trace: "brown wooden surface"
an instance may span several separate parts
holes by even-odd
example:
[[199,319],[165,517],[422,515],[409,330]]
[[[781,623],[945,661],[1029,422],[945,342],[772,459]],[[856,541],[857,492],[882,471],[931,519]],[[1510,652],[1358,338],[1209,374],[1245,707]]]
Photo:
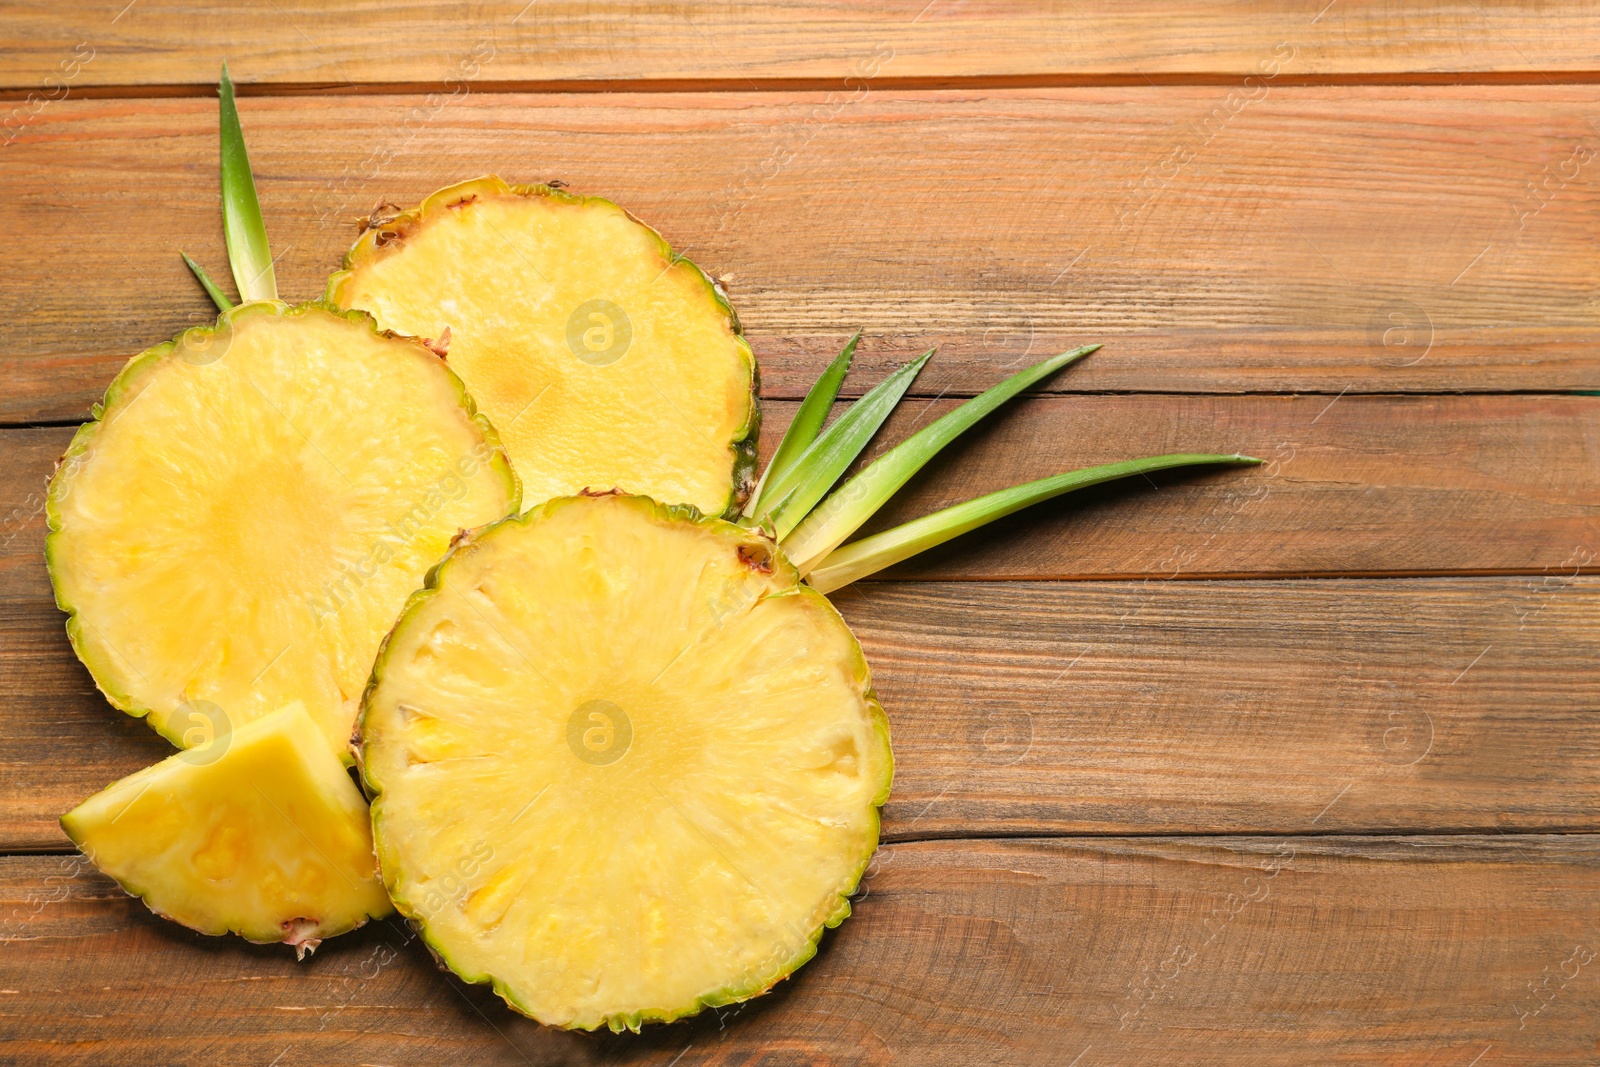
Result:
[[634,1037],[563,1034],[542,1029],[505,1011],[492,995],[443,977],[401,924],[388,922],[325,944],[308,964],[296,965],[289,950],[195,936],[153,916],[72,856],[0,859],[0,908],[29,935],[0,954],[0,1053],[15,1062],[328,1065],[367,1063],[576,1064],[829,1064],[893,1062],[961,1067],[979,1062],[1098,1065],[1355,1063],[1592,1065],[1600,1007],[1600,838],[1590,835],[1437,837],[1276,837],[928,842],[888,846],[879,853],[853,917],[827,938],[821,955],[768,998]]
[[[1570,158],[1595,138],[1600,85],[1275,87],[1226,121],[1210,118],[1234,90],[1208,86],[904,92],[819,93],[473,94],[432,107],[421,95],[248,99],[241,105],[285,297],[315,298],[355,234],[352,221],[384,195],[408,204],[449,181],[493,170],[513,180],[566,179],[577,189],[615,196],[728,285],[762,364],[767,395],[797,398],[856,326],[868,331],[858,359],[865,376],[939,344],[917,392],[970,394],[1024,363],[1093,340],[1107,348],[1054,387],[1072,391],[1360,393],[1588,389],[1600,380],[1600,326],[1592,312],[1600,265],[1591,250],[1600,225],[1599,161]],[[217,216],[216,109],[212,100],[67,100],[49,103],[2,153],[10,194],[0,199],[0,253],[17,282],[0,291],[0,420],[79,420],[127,356],[211,315],[176,253],[181,247],[226,276]]]
[[[1043,398],[1015,403],[980,426],[922,471],[866,529],[876,530],[1017,482],[1120,459],[1175,452],[1244,452],[1268,461],[1260,467],[1210,469],[1121,482],[1040,506],[910,561],[889,574],[937,579],[1124,578],[1521,573],[1600,568],[1600,396],[1428,397],[1187,397],[1133,396]],[[0,542],[0,595],[48,601],[48,580],[40,563],[44,534],[43,498],[48,477],[73,434],[71,426],[0,430],[0,447],[15,459],[0,471]],[[863,462],[959,403],[907,401],[889,421]],[[797,405],[769,402],[762,439],[769,455]]]
[[1298,49],[1295,73],[1310,76],[1447,76],[1465,72],[1558,76],[1600,72],[1591,43],[1600,32],[1600,14],[1586,3],[1454,1],[1428,6],[1296,0],[1219,4],[1180,0],[1132,5],[1100,0],[1043,3],[943,0],[855,3],[850,0],[787,0],[758,4],[608,4],[521,0],[463,5],[444,17],[433,3],[368,0],[331,6],[307,0],[187,4],[164,0],[71,5],[41,0],[9,0],[0,6],[0,51],[8,56],[1,88],[26,90],[56,71],[59,58],[84,41],[96,49],[80,80],[92,87],[209,88],[221,59],[230,60],[241,84],[339,89],[374,83],[442,83],[460,73],[459,62],[487,46],[494,51],[483,76],[502,84],[576,83],[602,87],[631,82],[840,82],[859,74],[861,60],[889,51],[882,77],[942,84],[959,79],[1013,77],[1154,79],[1164,76],[1240,76],[1257,73],[1259,61],[1284,41]]
[[[1136,580],[1081,585],[869,582],[834,597],[862,638],[895,721],[900,770],[885,829],[900,833],[1305,830],[1344,785],[1352,791],[1317,824],[1330,828],[1592,827],[1599,759],[1591,670],[1600,649],[1600,582],[1577,574],[1594,568],[1596,461],[1562,430],[1595,416],[1600,398],[1385,398],[1125,397],[1037,399],[998,419],[993,430],[912,486],[897,511],[909,515],[1059,468],[1178,448],[1255,449],[1276,435],[1292,441],[1271,467],[1136,484],[1034,511],[947,547],[911,569],[926,579],[1136,576]],[[0,476],[0,510],[11,517],[0,553],[0,658],[13,684],[1,697],[0,848],[60,847],[56,817],[91,791],[166,754],[165,742],[107,707],[67,648],[42,566],[44,480],[73,432],[67,427],[0,431],[11,464]],[[1190,583],[1196,576],[1361,572],[1527,572],[1524,577],[1474,580]],[[911,404],[884,432],[895,441],[942,404]],[[1185,440],[1185,426],[1241,427],[1258,438]],[[770,453],[795,405],[770,404],[764,449]],[[1267,755],[1302,773],[1274,775],[1269,789],[1250,771]],[[44,765],[29,755],[52,741],[68,751]],[[1471,684],[1446,684],[1471,666]],[[1515,424],[1521,444],[1495,430]]]
[[[888,839],[993,835],[1221,832],[1600,830],[1600,713],[1592,678],[1600,653],[1600,578],[1552,577],[1274,582],[870,583],[836,594],[835,600],[864,645],[893,728],[897,779],[883,822]],[[32,600],[0,603],[0,669],[9,680],[0,707],[0,849],[67,848],[56,816],[106,784],[170,753],[150,728],[108,707],[59,635],[60,614]]]
[[[0,1],[0,92],[12,108],[0,149],[0,842],[0,1063],[389,1064],[1413,1064],[1446,1067],[1600,1063],[1600,483],[1600,397],[1571,394],[1599,387],[1600,11],[1579,3],[1037,3],[911,0],[906,4],[469,4],[69,5]],[[127,356],[211,315],[175,254],[181,246],[225,276],[218,217],[213,77],[230,59],[286,297],[315,297],[365,209],[491,169],[513,180],[561,179],[624,203],[728,285],[761,361],[769,453],[810,380],[856,325],[867,329],[851,394],[928,346],[941,349],[875,451],[1033,358],[1095,339],[1106,349],[976,431],[910,484],[879,525],[1058,469],[1167,450],[1247,450],[1271,464],[1097,490],[1020,515],[834,597],[866,649],[893,728],[898,771],[881,850],[854,917],[774,996],[634,1037],[553,1034],[441,974],[398,923],[330,941],[304,966],[279,950],[196,936],[154,917],[70,853],[54,818],[91,791],[171,751],[150,729],[108,707],[68,648],[41,563],[43,482],[73,429]]]

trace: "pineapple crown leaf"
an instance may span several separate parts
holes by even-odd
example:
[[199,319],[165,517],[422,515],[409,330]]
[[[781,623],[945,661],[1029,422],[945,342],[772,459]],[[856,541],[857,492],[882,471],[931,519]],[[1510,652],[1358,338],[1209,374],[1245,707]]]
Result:
[[797,459],[780,476],[769,478],[763,497],[782,504],[781,518],[774,507],[770,510],[780,542],[805,518],[867,446],[933,354],[931,349],[917,359],[896,371],[850,406],[848,410],[817,436]]
[[224,313],[232,309],[235,305],[212,280],[204,269],[191,257],[180,249],[179,253],[187,266],[219,311]]
[[749,519],[759,515],[764,488],[769,481],[778,482],[783,479],[819,435],[851,364],[861,333],[858,329],[808,392],[744,509],[743,516]]
[[829,592],[1019,510],[1069,492],[1118,479],[1175,468],[1204,465],[1253,465],[1263,462],[1258,458],[1236,454],[1169,454],[1085,468],[1048,477],[975,498],[865,538],[828,553],[808,574],[807,583],[820,592]]
[[1018,485],[946,508],[841,548],[841,544],[885,504],[899,488],[954,439],[1010,399],[1051,374],[1099,350],[1100,344],[1083,346],[1040,361],[956,408],[887,452],[831,494],[827,492],[870,441],[933,352],[891,374],[823,432],[822,423],[841,386],[860,335],[858,331],[809,392],[739,522],[771,531],[812,588],[824,594],[1033,504],[1108,481],[1180,467],[1260,464],[1260,459],[1240,454],[1183,453],[1155,456],[1080,469]]
[[236,107],[234,88],[224,61],[219,84],[221,180],[224,229],[230,264],[241,300],[277,300],[275,275],[260,206]]
[[879,510],[900,487],[954,439],[1014,396],[1047,376],[1099,350],[1100,344],[1080,347],[1042,360],[973,398],[922,429],[880,457],[811,510],[788,532],[784,547],[803,575]]

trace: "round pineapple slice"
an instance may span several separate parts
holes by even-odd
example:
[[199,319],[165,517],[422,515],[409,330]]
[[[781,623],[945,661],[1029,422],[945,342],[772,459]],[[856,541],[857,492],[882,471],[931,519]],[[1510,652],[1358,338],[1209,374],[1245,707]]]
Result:
[[193,329],[132,359],[111,385],[93,420],[79,430],[52,480],[48,501],[47,563],[74,648],[110,701],[185,748],[211,739],[219,725],[233,729],[295,700],[303,702],[336,750],[345,756],[359,700],[383,635],[457,532],[517,511],[517,483],[494,433],[445,364],[419,343],[378,333],[365,314],[260,302],[235,307],[212,328]]
[[448,359],[499,431],[522,483],[524,506],[589,489],[618,489],[731,517],[741,506],[752,482],[758,418],[754,357],[722,292],[699,268],[672,251],[659,234],[607,200],[576,196],[543,186],[513,186],[487,176],[437,191],[412,212],[375,216],[329,283],[328,300],[341,306],[369,310],[382,326],[415,336],[448,339]]
[[888,728],[859,645],[826,598],[800,583],[792,565],[757,533],[638,497],[603,495],[560,499],[466,537],[415,595],[381,651],[363,707],[359,736],[382,878],[398,909],[416,922],[439,957],[468,982],[489,982],[515,1008],[550,1026],[622,1030],[757,996],[811,958],[824,928],[839,924],[878,839],[878,814],[893,775]]

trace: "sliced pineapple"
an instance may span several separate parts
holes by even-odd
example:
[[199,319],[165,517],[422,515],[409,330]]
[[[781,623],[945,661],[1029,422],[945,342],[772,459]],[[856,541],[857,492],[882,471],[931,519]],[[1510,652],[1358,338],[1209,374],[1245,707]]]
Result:
[[459,976],[493,986],[515,1008],[547,1024],[571,1028],[632,1028],[759,995],[811,957],[824,928],[839,924],[878,839],[878,814],[893,775],[887,724],[859,645],[827,599],[800,583],[793,567],[758,533],[642,498],[608,495],[560,499],[471,535],[458,545],[413,598],[379,656],[359,730],[381,870],[393,900]]
[[97,867],[160,914],[208,935],[234,932],[258,943],[288,942],[303,955],[320,941],[390,913],[391,907],[376,874],[366,804],[342,764],[327,748],[319,728],[299,702],[235,729],[218,729],[208,742],[122,779],[63,816],[61,824],[74,842]]
[[180,747],[203,733],[177,711],[194,701],[214,702],[238,724],[302,699],[334,748],[345,754],[359,699],[383,635],[457,532],[516,511],[518,487],[495,435],[445,364],[420,344],[379,334],[364,314],[262,302],[239,306],[208,329],[194,329],[131,360],[75,437],[51,484],[47,562],[74,648],[112,704],[149,722]]
[[375,217],[328,286],[330,302],[371,311],[382,325],[410,335],[449,339],[448,359],[500,432],[523,486],[524,506],[591,488],[619,488],[670,503],[691,504],[707,514],[730,514],[740,507],[751,482],[757,426],[754,359],[724,295],[697,266],[672,252],[660,235],[609,201],[485,177],[440,190],[411,212]]

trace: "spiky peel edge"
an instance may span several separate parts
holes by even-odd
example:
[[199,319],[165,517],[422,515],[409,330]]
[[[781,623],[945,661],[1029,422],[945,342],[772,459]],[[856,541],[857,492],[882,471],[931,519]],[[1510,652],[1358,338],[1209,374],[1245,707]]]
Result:
[[[371,762],[358,753],[357,764],[368,796],[379,875],[397,911],[411,923],[435,958],[468,984],[488,984],[513,1010],[547,1025],[570,1029],[637,1031],[647,1022],[672,1022],[712,1008],[745,1001],[765,993],[813,958],[825,930],[837,927],[852,913],[850,901],[879,845],[882,808],[892,788],[894,764],[887,716],[872,686],[870,668],[857,640],[855,669],[872,724],[882,739],[886,759],[882,782],[872,798],[870,845],[832,907],[798,951],[750,982],[709,992],[680,1007],[651,1009],[602,1018],[590,1028],[539,1019],[529,1007],[519,1002],[506,983],[487,973],[466,974],[451,965],[446,947],[433,940],[424,914],[399,891],[392,862],[386,862],[383,828],[383,786],[373,773]],[[412,594],[380,648],[358,712],[354,744],[362,745],[372,698],[382,678],[390,645],[417,607],[438,594],[448,567],[509,524],[527,525],[585,498],[581,496],[557,498],[462,534],[439,563],[429,571],[423,588]],[[768,537],[716,517],[707,517],[690,505],[663,505],[647,497],[622,494],[608,494],[657,518],[724,530],[730,540],[776,548]],[[852,633],[829,599],[800,582],[798,572],[779,549],[772,552],[775,573],[791,586],[774,596],[809,596],[836,619],[847,633]]]
[[343,257],[342,269],[330,275],[323,300],[331,306],[343,306],[345,285],[354,271],[383,257],[417,228],[470,198],[515,196],[546,199],[579,206],[592,204],[615,208],[654,237],[664,262],[685,265],[697,274],[716,306],[726,315],[738,349],[749,370],[750,396],[746,421],[730,443],[733,453],[730,496],[721,516],[730,520],[739,514],[755,485],[760,422],[759,368],[752,349],[742,334],[742,325],[722,286],[691,260],[674,254],[665,237],[626,209],[605,198],[577,194],[543,184],[509,184],[496,175],[486,175],[447,186],[425,197],[419,206],[365,229]]
[[[76,607],[66,600],[58,576],[60,564],[55,552],[61,527],[60,504],[72,490],[74,474],[93,452],[101,427],[138,397],[144,378],[173,356],[181,343],[220,334],[243,320],[260,315],[291,316],[319,311],[367,327],[374,335],[409,342],[419,354],[438,366],[452,383],[459,403],[491,451],[490,468],[498,472],[505,482],[513,513],[520,508],[521,486],[495,429],[477,407],[460,378],[418,340],[379,330],[375,319],[366,311],[342,309],[321,300],[291,306],[280,301],[253,301],[239,304],[220,315],[212,327],[194,327],[131,358],[109,385],[103,399],[92,407],[90,420],[80,425],[50,479],[45,505],[47,528],[45,557],[56,606],[67,615],[65,628],[75,654],[88,670],[96,687],[112,706],[136,718],[145,718],[154,710],[143,706],[129,694],[117,691],[102,680],[106,673],[89,654],[82,636],[83,623]],[[177,747],[183,748],[181,735],[162,734]]]

